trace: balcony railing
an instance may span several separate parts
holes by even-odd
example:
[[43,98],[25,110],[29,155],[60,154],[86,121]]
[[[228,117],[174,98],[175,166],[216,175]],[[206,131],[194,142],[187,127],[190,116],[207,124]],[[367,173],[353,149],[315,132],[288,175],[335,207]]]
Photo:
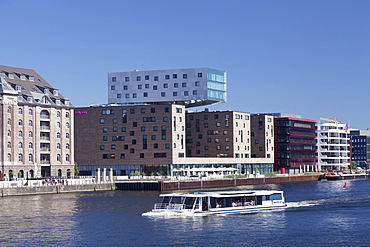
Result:
[[40,129],[43,130],[50,130],[50,126],[40,126]]

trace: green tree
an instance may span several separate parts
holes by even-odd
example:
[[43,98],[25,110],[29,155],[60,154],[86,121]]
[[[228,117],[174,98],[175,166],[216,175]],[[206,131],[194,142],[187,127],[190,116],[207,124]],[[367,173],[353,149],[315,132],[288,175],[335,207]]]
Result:
[[78,176],[79,172],[78,166],[76,162],[74,164],[74,175],[77,176]]

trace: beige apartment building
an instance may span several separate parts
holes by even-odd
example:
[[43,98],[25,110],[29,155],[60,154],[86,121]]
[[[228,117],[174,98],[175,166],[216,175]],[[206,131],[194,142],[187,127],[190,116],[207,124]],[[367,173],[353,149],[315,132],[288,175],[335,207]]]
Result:
[[13,177],[60,177],[73,175],[74,159],[74,142],[73,138],[74,116],[74,106],[70,104],[69,100],[63,97],[58,90],[50,85],[38,74],[33,70],[4,66],[0,66],[0,95],[1,105],[0,112],[1,120],[0,122],[2,134],[0,141],[1,176],[12,178]]

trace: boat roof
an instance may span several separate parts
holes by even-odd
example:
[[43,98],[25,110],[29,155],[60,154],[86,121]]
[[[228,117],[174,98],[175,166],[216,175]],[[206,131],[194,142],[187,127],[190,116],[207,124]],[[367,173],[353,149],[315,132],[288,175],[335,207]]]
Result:
[[169,196],[190,197],[210,197],[208,196],[215,197],[226,197],[247,196],[267,195],[271,195],[277,193],[283,193],[283,191],[275,190],[247,190],[245,191],[217,191],[203,192],[183,193],[174,193],[162,194],[159,196],[164,197]]

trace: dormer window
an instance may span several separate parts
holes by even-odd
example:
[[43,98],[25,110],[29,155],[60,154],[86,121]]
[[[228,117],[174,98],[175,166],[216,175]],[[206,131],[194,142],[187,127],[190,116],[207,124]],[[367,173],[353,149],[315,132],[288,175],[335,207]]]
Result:
[[23,102],[23,97],[22,96],[18,96],[17,100],[18,98],[18,102]]
[[34,76],[29,76],[29,80],[32,81],[34,81]]
[[44,90],[44,94],[49,94],[49,89],[45,88]]
[[60,99],[56,99],[56,105],[60,105],[61,103]]
[[5,72],[0,72],[0,76],[4,78],[5,78]]
[[14,73],[9,73],[8,76],[10,79],[14,79]]
[[69,106],[69,100],[65,100],[65,105],[68,106]]
[[58,96],[58,90],[55,89],[53,92],[54,97],[55,96]]
[[16,91],[20,92],[22,88],[21,85],[16,85]]
[[32,102],[33,101],[33,97],[32,96],[28,96],[27,99],[28,102]]
[[26,80],[26,75],[22,74],[20,76],[21,81],[22,80]]

